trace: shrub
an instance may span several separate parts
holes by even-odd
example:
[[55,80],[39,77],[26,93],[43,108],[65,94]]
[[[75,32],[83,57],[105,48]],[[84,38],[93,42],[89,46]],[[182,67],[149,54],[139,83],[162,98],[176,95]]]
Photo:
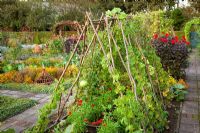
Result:
[[30,65],[34,65],[35,67],[35,65],[39,67],[43,66],[47,67],[54,66],[57,64],[61,64],[61,60],[58,58],[54,59],[56,58],[48,58],[48,59],[37,57],[33,57],[35,58],[29,58],[23,61],[25,62],[23,62],[24,64],[29,66]]
[[63,51],[63,44],[61,40],[59,39],[54,39],[56,40],[51,40],[47,43],[49,52],[52,54],[62,53]]
[[184,68],[184,67],[187,61],[188,53],[187,45],[190,45],[190,42],[187,42],[184,35],[180,41],[177,36],[174,36],[167,34],[164,36],[160,36],[157,34],[155,34],[153,38],[152,43],[156,50],[157,55],[161,58],[161,62],[164,69],[170,72],[172,76],[178,79],[184,76],[184,70],[181,69]]
[[185,20],[185,18],[184,17],[181,9],[176,9],[171,12],[171,17],[173,20],[174,31],[175,30],[180,30],[183,25],[183,24]]
[[6,83],[14,81],[11,79],[13,79],[13,75],[15,75],[16,71],[12,71],[2,74],[0,74],[0,83]]
[[[34,83],[37,78],[39,77],[43,70],[43,67],[39,67],[37,68],[27,68],[21,71],[11,71],[6,73],[0,74],[0,83],[13,83],[11,82],[18,83]],[[49,73],[52,77],[57,79],[61,76],[63,69],[64,68],[51,67],[47,67],[49,68],[45,68],[46,72]],[[70,65],[72,66],[69,66],[65,74],[65,77],[71,77],[75,76],[78,72],[78,68],[74,65]]]
[[21,57],[23,53],[20,51],[22,51],[22,47],[20,46],[16,46],[18,47],[13,47],[9,48],[7,52],[5,54],[5,59],[8,61],[16,60],[20,58]]

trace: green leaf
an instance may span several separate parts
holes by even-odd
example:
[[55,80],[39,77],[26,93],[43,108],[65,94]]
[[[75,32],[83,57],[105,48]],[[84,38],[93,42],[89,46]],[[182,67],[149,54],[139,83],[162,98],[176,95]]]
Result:
[[71,124],[73,125],[69,125],[65,130],[64,133],[72,133],[73,132],[74,124]]
[[9,129],[5,131],[1,131],[0,133],[15,133],[15,130],[13,129]]
[[184,85],[180,84],[175,84],[173,87],[177,89],[184,89],[185,88]]
[[125,130],[128,131],[133,131],[134,127],[133,129],[133,125],[128,125]]
[[153,75],[155,70],[155,68],[150,65],[149,67],[150,75]]
[[132,132],[134,133],[143,133],[143,130],[141,129],[139,130]]

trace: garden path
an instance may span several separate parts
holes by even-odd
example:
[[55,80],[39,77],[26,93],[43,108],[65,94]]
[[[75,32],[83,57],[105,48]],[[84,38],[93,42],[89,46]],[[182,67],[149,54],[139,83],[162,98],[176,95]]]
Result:
[[198,49],[194,49],[189,58],[189,66],[186,70],[186,80],[189,85],[188,93],[186,96],[186,98],[181,107],[181,109],[179,125],[178,133],[200,133],[200,121],[199,117],[200,113],[200,75],[200,57],[198,54],[200,53],[196,50]]
[[38,94],[27,92],[14,91],[8,90],[0,90],[0,95],[9,96],[17,98],[26,98],[30,99],[35,100],[39,103],[31,108],[30,108],[20,114],[14,116],[6,120],[0,124],[0,131],[2,131],[6,129],[11,128],[15,129],[16,133],[20,133],[21,132],[25,129],[29,127],[33,126],[37,119],[37,114],[39,109],[43,107],[42,106],[50,100],[50,95],[44,94]]

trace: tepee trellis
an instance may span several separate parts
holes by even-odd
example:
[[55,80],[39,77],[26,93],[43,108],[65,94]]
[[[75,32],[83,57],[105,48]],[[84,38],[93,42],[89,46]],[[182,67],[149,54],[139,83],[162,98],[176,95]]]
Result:
[[[136,89],[137,89],[137,83],[134,78],[134,76],[131,72],[129,54],[128,49],[128,45],[131,45],[130,36],[125,36],[122,23],[121,22],[118,18],[114,18],[115,22],[118,23],[119,27],[120,27],[123,40],[124,46],[126,53],[126,62],[123,58],[118,45],[116,41],[112,32],[111,26],[113,22],[111,20],[109,23],[109,19],[105,16],[102,14],[101,18],[97,21],[97,26],[95,27],[89,13],[86,13],[86,20],[78,40],[67,63],[66,64],[62,73],[55,88],[55,91],[57,91],[63,79],[65,73],[70,64],[72,59],[75,54],[77,48],[80,43],[81,37],[84,36],[85,38],[87,31],[88,27],[91,26],[93,33],[92,39],[88,45],[84,44],[86,47],[87,45],[86,49],[83,50],[81,55],[80,56],[80,60],[79,71],[76,77],[71,86],[72,87],[69,87],[67,95],[66,94],[65,96],[63,92],[60,93],[60,99],[58,103],[57,117],[56,120],[53,125],[50,126],[50,128],[57,124],[58,123],[64,118],[66,118],[66,115],[64,113],[66,104],[70,97],[72,93],[75,86],[79,80],[82,71],[81,66],[83,65],[85,57],[88,55],[88,52],[93,52],[95,51],[90,49],[92,49],[92,45],[96,45],[96,41],[97,41],[107,63],[110,74],[114,74],[115,64],[115,62],[112,55],[112,50],[111,43],[112,41],[114,46],[117,50],[117,52],[124,67],[128,75],[131,85],[131,89],[135,96],[135,100],[139,102],[140,102],[140,98],[138,97]],[[136,39],[136,46],[141,54],[142,54],[143,60],[146,66],[148,77],[152,86],[152,91],[154,94],[154,100],[156,101],[159,99],[155,96],[159,94],[159,98],[163,101],[163,97],[162,96],[161,91],[159,88],[159,82],[158,85],[158,89],[153,88],[155,87],[151,78],[151,76],[149,73],[149,67],[146,59],[142,51],[142,49],[139,42],[138,43]],[[98,34],[99,28],[102,23],[103,23],[107,32],[108,43],[109,47],[109,52],[111,56],[111,60],[108,59],[106,51],[102,41]],[[144,89],[142,89],[144,96],[146,102],[146,94]],[[61,104],[63,99],[65,99],[64,100],[63,104]],[[51,102],[53,102],[54,99],[53,98]],[[144,128],[143,126],[144,130],[145,132],[145,126]],[[119,95],[123,95],[122,93]],[[155,77],[158,78],[158,76]],[[143,125],[143,123],[140,124]],[[84,42],[85,44],[85,39]],[[164,103],[163,106],[164,108]]]

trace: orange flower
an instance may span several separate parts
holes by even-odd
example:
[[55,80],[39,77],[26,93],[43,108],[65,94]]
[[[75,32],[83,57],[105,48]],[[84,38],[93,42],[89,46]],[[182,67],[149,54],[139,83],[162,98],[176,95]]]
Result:
[[87,117],[86,119],[85,117],[84,122],[86,122],[87,124],[88,120]]
[[189,87],[189,86],[183,79],[179,79],[178,83],[183,85],[185,88],[186,89],[190,88]]
[[92,109],[95,105],[93,104],[91,105]]
[[103,123],[103,126],[107,126],[106,123]]
[[82,100],[80,100],[82,99],[78,100],[77,104],[78,106],[82,106]]
[[71,114],[72,116],[72,112],[70,110],[67,114],[70,116]]

